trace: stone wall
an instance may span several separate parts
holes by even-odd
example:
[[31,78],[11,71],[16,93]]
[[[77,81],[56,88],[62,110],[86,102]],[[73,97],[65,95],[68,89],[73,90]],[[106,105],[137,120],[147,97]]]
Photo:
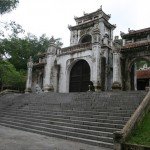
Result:
[[149,150],[150,148],[150,146],[134,145],[132,144],[122,144],[122,150]]

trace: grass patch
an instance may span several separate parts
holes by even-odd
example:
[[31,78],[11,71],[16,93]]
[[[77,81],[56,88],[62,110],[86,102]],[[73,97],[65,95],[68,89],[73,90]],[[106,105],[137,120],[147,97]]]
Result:
[[134,130],[132,134],[127,141],[127,143],[135,144],[146,145],[146,146],[150,146],[150,111],[149,113],[145,115],[144,120],[143,118],[142,123],[141,121],[135,130]]

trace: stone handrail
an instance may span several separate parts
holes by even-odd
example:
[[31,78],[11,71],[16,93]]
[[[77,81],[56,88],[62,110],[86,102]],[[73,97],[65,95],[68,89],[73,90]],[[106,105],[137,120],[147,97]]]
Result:
[[1,96],[8,93],[22,93],[16,90],[11,90],[7,89],[5,90],[4,90],[0,92],[0,96]]
[[114,149],[117,150],[121,150],[122,148],[122,143],[124,143],[126,139],[131,133],[134,128],[135,128],[139,121],[141,121],[146,113],[150,110],[150,90],[147,95],[146,95],[144,99],[134,113],[124,127],[121,131],[118,131],[114,133]]
[[77,51],[82,49],[86,50],[84,49],[92,49],[92,44],[88,42],[89,43],[85,43],[72,46],[64,48],[61,49],[61,53],[66,53],[74,51]]

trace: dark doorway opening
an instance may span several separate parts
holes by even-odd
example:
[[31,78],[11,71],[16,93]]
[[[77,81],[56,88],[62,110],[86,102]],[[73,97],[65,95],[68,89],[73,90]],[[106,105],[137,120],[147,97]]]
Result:
[[137,79],[137,90],[145,90],[145,88],[149,86],[149,79]]
[[84,60],[81,60],[77,62],[73,67],[70,74],[70,81],[69,92],[84,92],[88,91],[90,83],[90,67],[88,63]]

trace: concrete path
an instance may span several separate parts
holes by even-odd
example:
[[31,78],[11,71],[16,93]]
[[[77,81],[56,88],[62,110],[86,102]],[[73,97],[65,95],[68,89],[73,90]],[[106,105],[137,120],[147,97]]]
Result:
[[0,127],[0,150],[109,150],[107,149],[98,147],[80,143],[76,142],[69,141],[56,138],[49,137],[37,134],[26,132],[1,126]]

